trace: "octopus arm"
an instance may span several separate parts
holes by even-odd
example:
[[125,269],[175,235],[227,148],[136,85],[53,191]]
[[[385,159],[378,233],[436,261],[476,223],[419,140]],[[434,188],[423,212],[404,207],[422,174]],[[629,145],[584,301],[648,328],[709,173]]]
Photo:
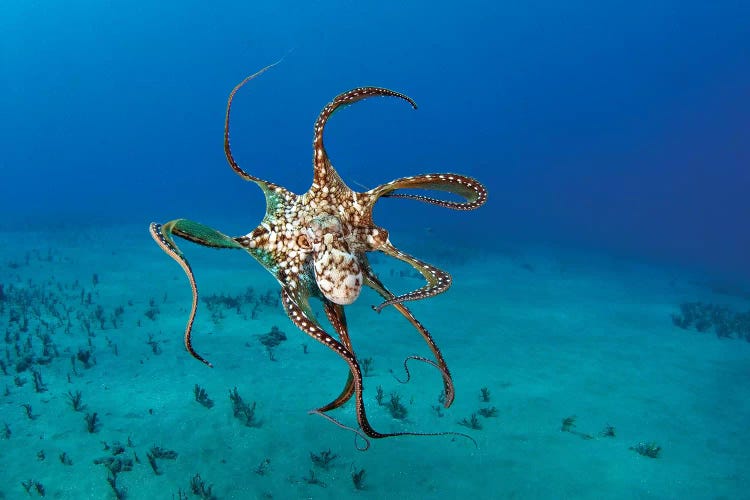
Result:
[[231,168],[244,180],[253,182],[259,186],[263,191],[266,197],[267,203],[267,211],[272,210],[276,203],[275,199],[291,197],[292,193],[280,186],[250,174],[241,167],[235,159],[231,149],[230,132],[230,123],[231,111],[234,99],[238,91],[246,84],[264,73],[281,62],[281,60],[265,67],[244,79],[232,89],[228,98],[226,108],[224,126],[224,149],[226,158]]
[[[315,318],[306,296],[302,293],[292,291],[289,287],[282,287],[281,296],[282,304],[288,316],[297,327],[310,337],[326,346],[338,355],[348,364],[353,385],[357,418],[360,427],[366,436],[373,438],[382,438],[398,434],[385,434],[375,431],[370,424],[366,414],[363,398],[363,381],[361,369],[358,360],[352,351],[325,331]],[[341,396],[329,404],[317,409],[313,413],[321,414],[344,403],[338,401],[347,391],[346,387]]]
[[[354,352],[348,331],[346,319],[343,306],[324,300],[324,309],[329,320],[339,336],[340,341],[350,352],[354,354]],[[319,408],[317,411],[326,412],[337,408],[343,405],[351,398],[354,393],[354,378],[351,371],[349,371],[344,387],[339,396],[329,403]]]
[[200,245],[213,248],[240,249],[244,248],[230,237],[205,225],[185,219],[178,219],[163,224],[151,223],[149,230],[152,237],[161,248],[166,253],[180,265],[188,278],[192,292],[192,304],[184,335],[184,342],[186,350],[195,358],[209,366],[213,365],[195,351],[192,345],[192,329],[198,306],[198,290],[194,275],[190,265],[182,252],[174,241],[173,236],[177,236]]
[[450,287],[452,280],[450,274],[436,267],[431,265],[395,248],[389,241],[379,246],[378,250],[390,256],[407,263],[420,273],[425,278],[427,282],[423,287],[408,293],[389,298],[379,305],[373,307],[376,312],[380,312],[385,306],[401,303],[407,301],[419,300],[437,295],[445,291]]
[[[429,174],[400,178],[375,188],[367,192],[371,200],[371,206],[382,197],[413,199],[447,208],[458,210],[473,210],[483,205],[487,199],[487,192],[485,187],[478,181],[470,177],[457,174],[446,173],[444,174]],[[465,200],[461,202],[446,200],[420,195],[395,192],[400,189],[420,189],[442,191],[452,193],[461,197]]]
[[[441,372],[443,379],[445,395],[444,407],[450,407],[455,397],[455,390],[451,374],[440,350],[429,331],[419,322],[410,310],[402,303],[397,302],[392,304],[415,328],[423,338],[437,361],[436,365]],[[387,301],[397,297],[383,285],[370,266],[366,265],[363,271],[365,284],[373,289]]]

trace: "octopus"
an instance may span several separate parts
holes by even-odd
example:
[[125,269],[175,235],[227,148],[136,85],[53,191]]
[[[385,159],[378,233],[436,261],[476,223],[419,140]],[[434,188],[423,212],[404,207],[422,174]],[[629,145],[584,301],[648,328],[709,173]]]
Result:
[[[281,305],[296,327],[337,354],[348,366],[348,377],[338,397],[309,413],[319,414],[339,426],[354,432],[369,446],[369,440],[404,435],[457,435],[472,438],[459,432],[378,432],[369,423],[363,397],[364,386],[362,370],[350,337],[344,307],[356,301],[363,287],[371,287],[384,301],[373,308],[377,313],[386,307],[394,307],[412,325],[425,341],[435,360],[419,356],[407,356],[404,366],[408,378],[407,360],[415,359],[429,363],[440,371],[444,388],[443,404],[447,409],[454,401],[455,391],[451,374],[440,350],[429,332],[407,307],[405,303],[438,295],[451,287],[451,276],[446,272],[398,249],[390,242],[388,230],[374,223],[372,213],[375,205],[380,198],[410,199],[455,210],[473,210],[486,203],[487,191],[481,183],[467,176],[449,173],[434,173],[403,177],[365,191],[355,191],[349,187],[334,169],[324,146],[324,131],[327,121],[336,111],[362,100],[376,96],[393,97],[404,101],[416,109],[416,102],[406,95],[381,87],[359,87],[339,95],[323,108],[314,125],[313,146],[313,180],[308,192],[298,195],[281,186],[252,175],[239,166],[232,153],[230,142],[230,115],[235,94],[247,83],[275,66],[276,62],[247,77],[233,88],[228,98],[224,123],[224,150],[229,165],[242,179],[255,183],[265,194],[266,212],[258,227],[244,235],[231,237],[203,224],[185,219],[177,219],[163,224],[150,223],[149,231],[156,243],[183,268],[192,290],[192,304],[184,333],[185,348],[195,358],[209,366],[213,366],[193,348],[191,336],[198,306],[198,288],[190,264],[175,242],[175,236],[206,247],[246,251],[271,273],[281,287]],[[405,263],[420,273],[426,282],[421,288],[396,296],[381,281],[373,269],[366,255],[371,252],[379,252]],[[358,429],[344,425],[326,413],[343,406],[354,396]],[[319,299],[335,336],[327,331],[312,310],[311,299]],[[457,195],[458,201],[433,194],[443,192]],[[429,190],[424,194],[415,194],[406,190]]]

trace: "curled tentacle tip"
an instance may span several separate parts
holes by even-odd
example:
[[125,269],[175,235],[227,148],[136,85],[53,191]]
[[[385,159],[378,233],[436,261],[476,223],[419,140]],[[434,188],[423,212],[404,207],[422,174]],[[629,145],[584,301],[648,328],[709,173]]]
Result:
[[368,450],[370,446],[370,441],[365,439],[365,445],[362,447],[360,447],[358,443],[355,442],[355,447],[357,450],[358,451],[363,452]]
[[466,434],[457,432],[453,433],[453,432],[449,434],[453,434],[455,436],[452,440],[455,440],[455,437],[463,437],[471,441],[478,450],[478,444],[474,438]]
[[195,359],[196,359],[210,368],[212,368],[214,367],[212,363],[207,360],[199,355],[194,355]]
[[378,313],[380,313],[385,307],[398,302],[396,302],[392,300],[388,300],[376,306],[372,306],[374,311]]

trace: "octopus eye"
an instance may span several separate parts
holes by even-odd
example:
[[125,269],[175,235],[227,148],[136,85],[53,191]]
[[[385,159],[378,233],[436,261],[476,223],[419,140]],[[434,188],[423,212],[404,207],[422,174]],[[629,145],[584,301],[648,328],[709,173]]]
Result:
[[302,234],[300,234],[297,238],[296,242],[299,247],[305,249],[310,249],[311,247],[310,243],[306,235]]

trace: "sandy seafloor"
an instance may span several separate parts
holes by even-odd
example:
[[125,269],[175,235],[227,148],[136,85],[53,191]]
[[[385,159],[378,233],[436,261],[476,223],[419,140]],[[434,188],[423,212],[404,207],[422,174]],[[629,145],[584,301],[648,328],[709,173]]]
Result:
[[[503,244],[486,251],[479,240],[452,248],[431,234],[391,235],[396,245],[453,273],[454,285],[446,294],[409,305],[439,343],[455,379],[457,398],[442,418],[434,412],[442,386],[439,372],[424,364],[412,363],[413,380],[404,386],[395,380],[405,355],[430,353],[413,328],[391,307],[378,315],[369,308],[380,300],[368,290],[347,310],[352,341],[359,358],[373,357],[373,373],[365,379],[365,400],[372,425],[379,431],[453,431],[470,433],[479,445],[451,436],[374,439],[368,452],[357,451],[352,434],[307,411],[333,400],[344,385],[348,369],[343,361],[295,329],[278,304],[261,308],[256,319],[229,310],[217,324],[201,302],[194,334],[194,347],[216,365],[212,370],[191,358],[182,345],[182,334],[190,302],[189,286],[180,268],[154,244],[143,226],[70,228],[37,232],[7,231],[0,234],[0,284],[53,294],[72,314],[70,334],[50,314],[30,315],[28,332],[19,334],[22,344],[31,333],[32,350],[38,357],[43,343],[34,331],[47,323],[60,356],[39,367],[47,392],[35,393],[29,370],[19,374],[27,383],[16,387],[14,363],[0,379],[1,424],[9,425],[11,436],[0,440],[0,491],[3,498],[29,498],[20,482],[32,479],[44,485],[46,498],[114,498],[105,467],[92,462],[109,454],[101,442],[125,444],[125,456],[141,460],[117,478],[129,498],[177,498],[178,489],[189,494],[190,479],[198,472],[219,498],[747,498],[750,490],[750,342],[675,328],[669,318],[685,300],[723,304],[742,311],[750,309],[748,297],[716,293],[709,276],[596,254]],[[209,250],[181,242],[197,276],[202,296],[221,293],[238,294],[251,285],[259,294],[279,287],[253,259],[239,252]],[[96,364],[73,375],[70,357],[90,342],[76,315],[90,316],[99,304],[108,318],[118,305],[124,308],[121,325],[93,328],[91,342]],[[399,293],[422,286],[418,278],[400,276],[403,266],[380,257],[375,266],[385,283]],[[261,428],[245,427],[232,414],[228,392],[235,386],[246,401],[256,401]],[[409,411],[405,421],[396,420],[374,400],[378,384],[387,395],[397,390]],[[275,324],[288,335],[271,360],[257,339]],[[145,455],[154,444],[178,452],[176,460],[159,460],[160,476],[152,472]],[[456,423],[484,406],[496,406],[496,418],[481,418],[482,430],[470,430]],[[328,471],[311,466],[310,454],[329,449],[338,456]],[[654,442],[663,448],[655,460],[628,449],[640,442]],[[563,417],[576,415],[576,431],[595,435],[593,440],[560,430]],[[203,386],[216,405],[208,410],[194,400],[194,384]],[[331,414],[349,425],[355,425],[353,402]],[[83,414],[96,411],[102,419],[98,432],[88,433]],[[67,392],[81,391],[86,411],[72,411]],[[350,471],[365,468],[364,490],[354,489]],[[8,323],[12,304],[6,303],[0,324],[14,333],[20,326]],[[159,311],[153,321],[144,315],[152,299]],[[271,461],[264,476],[253,472],[266,457]],[[616,428],[615,438],[597,435],[608,424]],[[492,391],[489,404],[478,399],[482,386]],[[326,486],[306,484],[310,469]],[[153,354],[148,335],[160,343],[161,354]],[[81,305],[81,292],[92,293],[92,305]],[[31,404],[35,420],[26,417],[23,404]],[[58,456],[64,451],[74,464],[63,465]],[[13,343],[4,345],[15,360]]]

